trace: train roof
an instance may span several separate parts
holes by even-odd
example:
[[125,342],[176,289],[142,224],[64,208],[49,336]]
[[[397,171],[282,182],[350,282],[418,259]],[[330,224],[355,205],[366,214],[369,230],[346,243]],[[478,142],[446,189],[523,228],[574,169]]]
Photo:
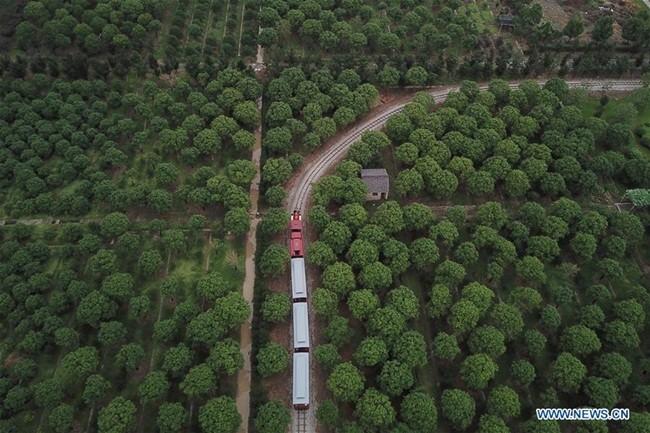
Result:
[[305,265],[304,258],[292,258],[291,261],[291,277],[292,295],[292,299],[303,298],[307,298],[307,289],[306,280]]
[[309,353],[307,352],[293,353],[293,405],[309,405]]
[[293,304],[293,331],[294,349],[308,349],[310,345],[309,330],[308,306],[306,302],[297,302]]

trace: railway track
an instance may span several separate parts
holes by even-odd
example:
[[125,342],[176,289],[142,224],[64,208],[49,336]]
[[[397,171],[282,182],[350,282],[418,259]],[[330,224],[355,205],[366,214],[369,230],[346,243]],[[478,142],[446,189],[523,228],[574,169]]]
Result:
[[296,413],[295,422],[292,431],[294,433],[314,433],[308,430],[307,421],[307,415],[306,411],[293,411]]
[[[287,204],[290,211],[297,209],[304,215],[306,215],[307,206],[312,189],[312,184],[324,176],[339,161],[344,158],[351,144],[361,139],[364,132],[382,129],[389,117],[400,112],[408,102],[400,102],[380,113],[368,118],[360,124],[350,129],[343,137],[339,137],[335,143],[322,150],[316,161],[298,173],[298,180],[288,195]],[[642,87],[642,82],[638,80],[571,80],[566,82],[570,88],[584,88],[590,91],[629,91]],[[460,86],[456,85],[428,91],[434,97],[437,103],[443,102],[451,92],[458,90]],[[519,87],[520,82],[512,82],[509,86],[514,89]],[[487,84],[478,87],[482,90],[487,90]],[[540,84],[544,84],[546,80],[536,80]]]

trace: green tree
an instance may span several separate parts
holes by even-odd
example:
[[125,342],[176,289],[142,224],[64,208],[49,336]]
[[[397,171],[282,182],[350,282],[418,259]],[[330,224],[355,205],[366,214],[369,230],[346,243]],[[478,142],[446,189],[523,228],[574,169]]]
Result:
[[592,330],[583,325],[575,325],[569,327],[564,330],[560,339],[562,348],[566,351],[577,356],[585,356],[599,351],[602,347],[599,339],[596,333]]
[[52,410],[48,418],[50,425],[56,433],[62,433],[70,431],[72,429],[74,417],[74,409],[72,405],[66,404],[61,404]]
[[260,260],[260,268],[263,276],[266,277],[279,275],[283,273],[290,258],[289,253],[287,250],[286,246],[278,244],[271,244],[264,252]]
[[401,403],[400,410],[401,416],[405,423],[415,432],[428,432],[435,431],[437,427],[437,411],[434,399],[423,392],[419,391],[413,391],[405,396]]
[[446,360],[452,360],[460,353],[460,349],[457,341],[455,336],[448,334],[444,332],[439,332],[436,336],[433,342],[432,347],[433,352],[435,356],[441,359]]
[[551,365],[548,371],[548,380],[560,390],[567,393],[574,393],[578,391],[586,375],[587,370],[580,360],[568,353],[562,352]]
[[463,380],[470,388],[479,389],[485,389],[488,383],[495,375],[498,369],[498,367],[490,357],[484,354],[469,355],[461,364],[460,369],[460,375]]
[[261,405],[254,420],[254,423],[256,430],[262,433],[284,433],[291,422],[291,416],[289,410],[283,406],[279,400],[274,400]]
[[163,264],[163,260],[158,250],[145,250],[141,255],[137,262],[137,267],[139,272],[146,277],[150,277],[154,275],[161,268]]
[[216,343],[210,351],[210,354],[206,360],[206,364],[210,366],[217,375],[225,374],[229,375],[233,375],[243,367],[244,363],[244,359],[239,349],[239,346],[237,342],[229,338],[228,338]]
[[180,431],[186,420],[188,415],[187,410],[179,403],[162,403],[158,409],[158,414],[156,422],[161,433],[177,433]]
[[599,377],[588,377],[584,386],[584,391],[588,398],[590,404],[594,407],[600,407],[613,408],[621,399],[616,386],[613,380]]
[[536,375],[534,366],[529,362],[525,360],[518,359],[513,362],[511,366],[510,373],[511,377],[520,384],[525,387],[534,381]]
[[361,371],[350,362],[345,362],[336,366],[327,380],[327,386],[337,400],[344,402],[356,401],[363,391],[364,387],[365,379]]
[[410,389],[413,385],[415,380],[410,367],[404,363],[394,360],[390,360],[383,364],[381,372],[378,377],[378,382],[382,390],[389,396],[400,396],[405,390]]
[[334,292],[341,298],[343,298],[355,288],[355,278],[351,267],[347,263],[341,262],[336,262],[326,268],[322,274],[322,281],[323,287]]
[[373,430],[377,429],[386,428],[394,422],[396,415],[395,411],[391,404],[389,397],[372,388],[366,390],[358,402],[354,413],[362,424]]
[[471,396],[465,391],[458,389],[447,389],[442,392],[441,401],[441,409],[443,416],[451,422],[456,429],[463,430],[467,429],[471,423],[475,413],[475,402]]
[[392,349],[392,353],[395,360],[399,361],[411,368],[422,367],[427,364],[427,347],[423,336],[418,331],[406,331],[396,342]]
[[105,216],[100,223],[100,230],[103,236],[110,238],[115,238],[125,233],[129,229],[130,223],[129,219],[123,214],[119,212],[114,212]]
[[125,433],[134,431],[136,427],[136,407],[134,403],[121,396],[117,396],[105,407],[100,409],[97,424],[99,433]]
[[358,320],[366,320],[372,312],[379,308],[380,302],[378,295],[367,289],[355,290],[349,294],[347,302],[348,307],[353,317]]
[[507,420],[518,417],[521,409],[518,394],[511,388],[503,384],[492,389],[487,400],[487,410],[488,414],[497,416],[505,420]]
[[223,396],[211,399],[203,406],[199,410],[199,422],[203,432],[218,433],[232,433],[236,432],[242,422],[242,417],[237,411],[236,402],[230,397]]
[[273,293],[265,300],[262,306],[262,314],[265,321],[272,323],[279,323],[285,320],[291,310],[291,301],[286,293]]
[[141,345],[134,343],[129,343],[121,347],[115,356],[115,364],[118,368],[123,369],[127,372],[131,372],[137,368],[144,357],[145,353]]
[[111,383],[100,375],[98,374],[93,374],[87,378],[82,396],[84,402],[89,405],[95,404],[105,398],[111,386]]
[[460,300],[451,307],[450,314],[447,321],[456,335],[460,335],[467,334],[477,323],[480,315],[479,311],[473,303],[467,300]]
[[505,342],[505,336],[497,329],[491,326],[482,326],[474,329],[470,335],[468,342],[468,347],[472,353],[483,353],[495,359],[502,355],[506,351]]
[[355,361],[362,366],[372,366],[377,365],[386,361],[388,357],[388,351],[386,343],[380,337],[368,337],[362,340],[353,356]]
[[289,357],[285,349],[281,346],[275,343],[269,343],[258,351],[257,358],[258,365],[257,366],[259,374],[263,377],[267,377],[274,373],[282,372],[287,366],[289,362]]
[[179,386],[180,390],[191,398],[207,394],[214,390],[216,383],[216,378],[214,372],[207,364],[203,363],[192,367],[187,374]]
[[148,374],[138,388],[138,393],[143,404],[162,399],[166,397],[171,385],[164,372],[160,371],[153,371]]
[[236,207],[231,209],[225,214],[224,219],[224,229],[236,236],[240,236],[248,232],[250,225],[250,220],[248,212],[245,208],[240,207]]
[[490,316],[491,320],[495,327],[503,333],[509,341],[521,334],[524,328],[524,324],[521,312],[514,306],[506,303],[498,303],[493,309]]
[[338,295],[334,292],[330,290],[321,288],[317,288],[314,292],[312,296],[312,305],[316,313],[324,317],[331,317],[335,315],[338,311]]

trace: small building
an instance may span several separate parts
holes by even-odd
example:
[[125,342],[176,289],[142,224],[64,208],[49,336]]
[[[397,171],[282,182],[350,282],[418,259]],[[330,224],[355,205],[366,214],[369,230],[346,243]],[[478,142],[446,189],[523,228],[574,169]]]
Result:
[[361,177],[368,189],[366,199],[369,200],[374,200],[387,199],[390,185],[389,176],[386,170],[382,168],[383,169],[361,169]]

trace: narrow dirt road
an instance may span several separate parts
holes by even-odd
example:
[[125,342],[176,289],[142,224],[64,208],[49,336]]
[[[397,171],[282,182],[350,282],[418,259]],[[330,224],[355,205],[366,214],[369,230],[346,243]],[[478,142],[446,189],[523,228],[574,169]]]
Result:
[[[262,130],[260,125],[255,132],[255,144],[252,154],[252,161],[256,170],[256,174],[250,187],[251,211],[251,224],[246,240],[245,263],[245,276],[243,284],[243,296],[249,305],[250,313],[248,318],[240,329],[240,351],[244,358],[244,367],[238,373],[236,402],[238,411],[242,417],[243,421],[238,433],[247,433],[250,409],[251,367],[252,333],[253,303],[255,276],[256,230],[259,222],[258,213],[258,206],[260,177],[260,164],[262,140]],[[257,101],[258,109],[262,110],[262,96]],[[258,53],[262,48],[258,46]]]

